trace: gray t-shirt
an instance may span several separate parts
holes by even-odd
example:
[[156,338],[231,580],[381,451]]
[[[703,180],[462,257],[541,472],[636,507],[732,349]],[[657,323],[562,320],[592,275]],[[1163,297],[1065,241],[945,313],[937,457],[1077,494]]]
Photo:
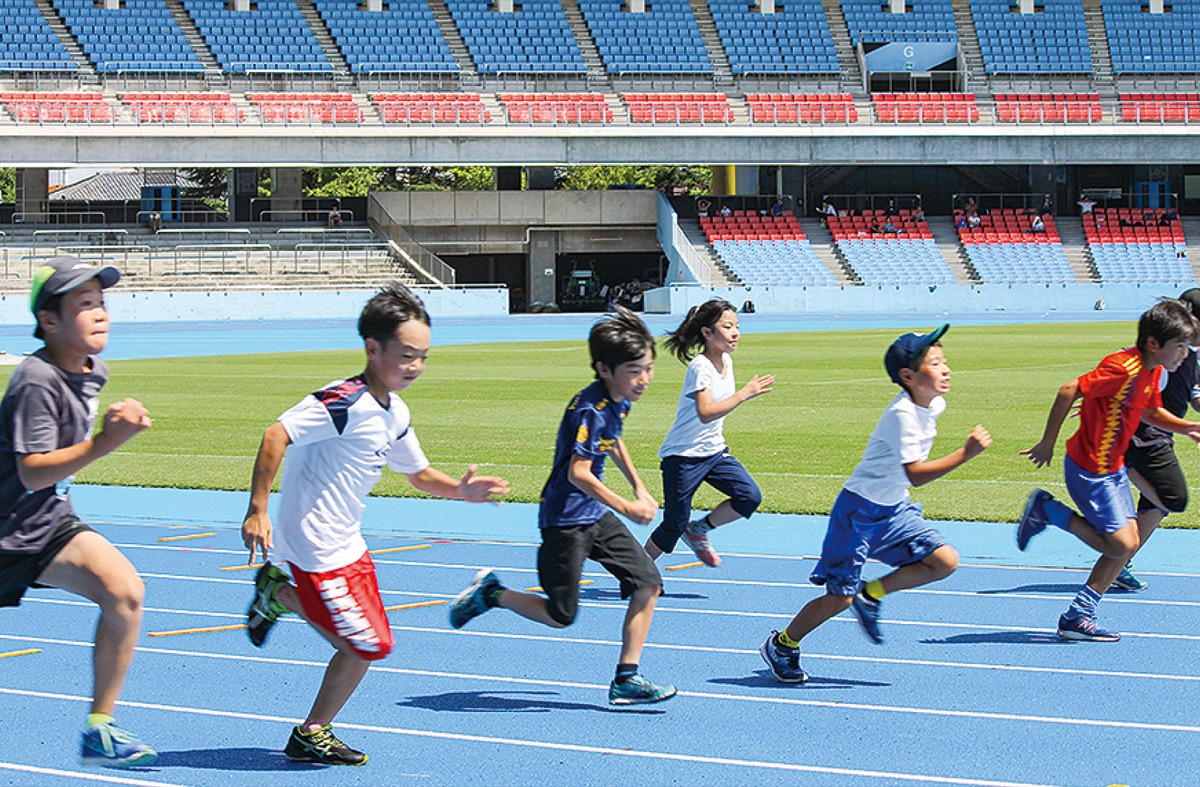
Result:
[[98,356],[90,359],[91,371],[81,374],[69,373],[54,365],[42,349],[23,361],[12,375],[0,406],[0,553],[37,553],[43,549],[58,522],[65,516],[75,514],[68,496],[71,477],[45,489],[30,491],[23,486],[17,472],[17,456],[51,451],[75,445],[89,438],[95,425],[99,392],[109,377],[106,365]]

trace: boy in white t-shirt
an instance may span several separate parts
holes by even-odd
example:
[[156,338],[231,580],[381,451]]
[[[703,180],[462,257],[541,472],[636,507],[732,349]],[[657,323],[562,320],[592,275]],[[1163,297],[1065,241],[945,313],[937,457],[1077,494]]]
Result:
[[[374,296],[363,309],[357,325],[368,357],[365,371],[358,376],[331,383],[285,412],[265,433],[254,466],[250,505],[241,531],[252,562],[260,549],[265,561],[255,580],[256,594],[247,614],[251,641],[260,648],[278,616],[289,611],[305,619],[336,648],[307,719],[293,729],[284,753],[293,760],[334,765],[362,765],[368,756],[345,745],[332,733],[331,722],[364,677],[370,662],[387,657],[394,643],[378,588],[375,569],[359,527],[366,496],[380,479],[385,463],[419,490],[441,497],[483,502],[508,493],[507,481],[476,475],[474,465],[458,480],[430,466],[411,427],[408,408],[395,392],[403,391],[422,374],[430,346],[430,319],[421,301],[400,285],[392,285]],[[267,512],[269,492],[287,450],[288,455],[274,528]],[[293,584],[279,567],[266,561],[268,549],[290,565]]]
[[[973,428],[964,446],[938,460],[927,459],[936,433],[936,420],[945,408],[944,395],[949,391],[951,373],[939,341],[949,328],[948,324],[927,334],[907,333],[894,341],[885,355],[885,366],[890,378],[904,389],[889,403],[870,436],[864,455],[834,504],[820,559],[809,580],[826,588],[826,594],[808,603],[782,631],[774,631],[759,651],[779,682],[798,683],[808,680],[799,662],[799,641],[825,621],[851,606],[867,634],[876,644],[883,641],[879,626],[880,603],[886,594],[923,585],[948,577],[957,568],[958,554],[924,518],[921,505],[910,500],[908,486],[920,486],[942,476],[980,454],[991,444],[991,437],[981,424]],[[897,568],[884,577],[859,585],[863,566],[869,557]]]

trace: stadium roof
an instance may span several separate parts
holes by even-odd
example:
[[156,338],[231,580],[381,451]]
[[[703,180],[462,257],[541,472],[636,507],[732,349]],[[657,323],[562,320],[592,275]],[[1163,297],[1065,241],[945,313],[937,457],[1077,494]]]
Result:
[[[53,201],[127,201],[140,199],[143,185],[150,185],[144,183],[144,176],[141,170],[120,170],[116,171],[98,173],[72,184],[53,190],[48,197]],[[193,181],[176,172],[176,184],[184,188],[194,186]]]

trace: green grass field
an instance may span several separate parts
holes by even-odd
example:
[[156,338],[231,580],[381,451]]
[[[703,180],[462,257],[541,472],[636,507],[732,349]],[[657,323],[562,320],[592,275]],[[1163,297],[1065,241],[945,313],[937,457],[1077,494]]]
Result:
[[[362,352],[346,351],[113,362],[101,405],[128,395],[144,401],[154,418],[154,427],[77,476],[78,482],[245,491],[261,432],[286,408],[329,381],[361,371]],[[896,390],[883,373],[882,357],[894,330],[745,335],[735,358],[739,383],[754,373],[775,373],[775,391],[742,406],[725,420],[728,443],[764,489],[763,511],[825,514],[860,456],[879,414]],[[943,342],[955,377],[932,457],[957,449],[975,423],[985,424],[995,444],[978,459],[913,493],[933,519],[1015,521],[1032,486],[1041,485],[1061,495],[1061,445],[1052,468],[1038,470],[1017,453],[1038,440],[1057,386],[1092,367],[1105,354],[1133,341],[1135,326],[1130,323],[1056,324],[954,328]],[[423,446],[435,466],[457,476],[471,463],[511,481],[514,501],[536,501],[550,464],[557,425],[567,400],[591,379],[584,341],[435,347],[423,378],[404,394]],[[631,412],[624,435],[643,478],[656,495],[661,488],[656,450],[672,419],[684,369],[671,355],[659,354],[655,383]],[[1185,437],[1177,445],[1188,477],[1197,478],[1200,454]],[[402,477],[387,473],[376,495],[415,495]],[[1173,526],[1200,527],[1200,516],[1190,512],[1167,520]],[[717,497],[702,491],[697,507],[715,504]],[[609,478],[619,491],[626,487],[614,469]],[[1068,420],[1061,440],[1075,430]]]

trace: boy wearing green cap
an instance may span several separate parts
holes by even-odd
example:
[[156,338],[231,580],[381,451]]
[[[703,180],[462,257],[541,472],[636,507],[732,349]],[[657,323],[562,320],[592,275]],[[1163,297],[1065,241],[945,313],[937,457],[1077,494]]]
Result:
[[30,301],[37,325],[34,335],[45,343],[14,371],[0,405],[0,606],[17,606],[29,587],[56,587],[98,603],[101,613],[96,629],[93,655],[94,685],[92,706],[83,734],[81,759],[85,765],[142,766],[154,762],[157,752],[133,735],[114,726],[112,712],[131,661],[142,618],[143,586],[133,565],[109,542],[77,518],[68,494],[74,473],[116,449],[152,422],[141,402],[128,398],[108,406],[100,431],[94,434],[99,392],[109,376],[99,354],[107,344],[109,320],[102,291],[117,283],[120,272],[112,266],[95,268],[74,257],[55,257],[34,272]]

